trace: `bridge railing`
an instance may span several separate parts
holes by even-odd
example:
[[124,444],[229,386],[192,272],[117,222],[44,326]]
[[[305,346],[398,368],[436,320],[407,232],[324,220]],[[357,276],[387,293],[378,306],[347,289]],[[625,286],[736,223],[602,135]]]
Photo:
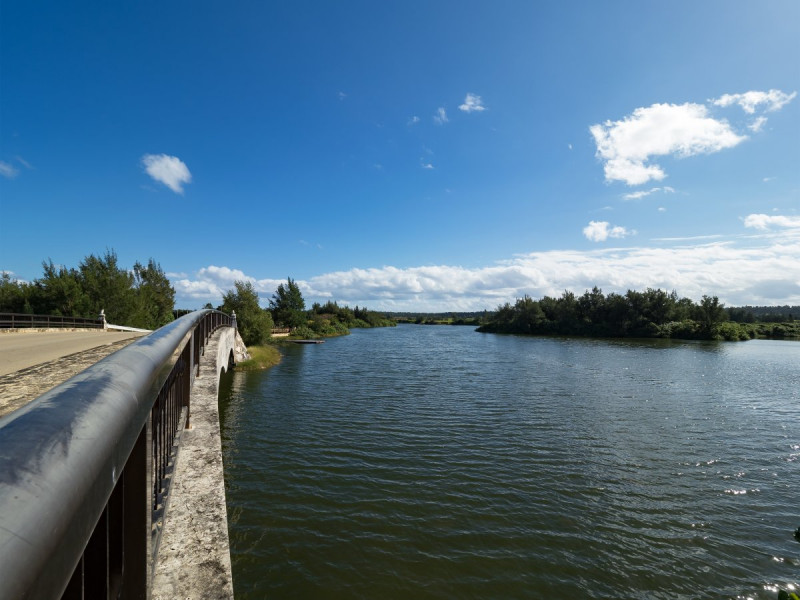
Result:
[[208,338],[218,327],[236,325],[232,318],[215,310],[193,312],[116,352],[18,410],[0,419],[0,598],[146,598],[149,594],[161,531],[169,497],[169,483],[180,433],[189,423],[191,386]]
[[0,329],[17,328],[98,328],[102,329],[104,325],[103,319],[95,319],[75,317],[48,315],[38,315],[18,313],[0,313]]

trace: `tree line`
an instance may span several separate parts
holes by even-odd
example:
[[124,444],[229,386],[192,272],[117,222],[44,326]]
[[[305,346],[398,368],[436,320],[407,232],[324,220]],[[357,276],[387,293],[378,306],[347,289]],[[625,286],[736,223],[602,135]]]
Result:
[[[43,276],[30,282],[15,280],[6,272],[0,273],[0,312],[95,318],[103,311],[107,321],[114,324],[151,329],[156,329],[172,321],[175,315],[191,311],[174,311],[175,291],[160,265],[151,258],[146,264],[136,261],[131,269],[122,268],[115,250],[108,250],[102,255],[89,254],[74,268],[54,264],[53,260],[43,261]],[[229,314],[235,310],[240,331],[246,344],[257,345],[267,340],[275,327],[291,328],[298,336],[311,337],[347,334],[350,328],[395,325],[394,321],[379,313],[356,306],[354,310],[331,301],[323,305],[316,303],[307,311],[301,292],[295,281],[289,277],[286,283],[280,284],[270,299],[268,308],[261,308],[258,293],[251,282],[235,281],[233,289],[227,291],[218,309]]]
[[717,297],[704,295],[698,304],[687,298],[679,298],[675,291],[668,293],[662,290],[649,288],[643,292],[629,290],[624,294],[611,293],[604,295],[601,289],[596,287],[580,296],[566,290],[559,299],[546,296],[537,301],[526,295],[513,305],[509,303],[499,306],[495,314],[477,330],[485,332],[570,335],[600,337],[654,337],[688,339],[715,339],[738,340],[750,339],[755,334],[748,328],[738,323],[729,321],[729,315]]
[[30,282],[23,282],[12,279],[7,272],[0,275],[0,312],[95,318],[104,310],[107,322],[153,330],[172,321],[175,292],[160,265],[151,258],[146,265],[138,261],[129,269],[121,268],[116,252],[109,250],[102,256],[90,255],[81,260],[77,268],[69,268],[49,260],[42,263],[43,276]]
[[227,313],[236,312],[238,329],[246,345],[261,345],[269,339],[273,328],[289,328],[294,337],[305,338],[324,337],[347,334],[351,328],[392,326],[396,323],[384,315],[380,313],[356,306],[353,310],[347,306],[339,306],[337,302],[314,303],[308,311],[305,306],[305,301],[299,288],[293,278],[288,278],[286,283],[281,283],[269,300],[269,308],[260,308],[259,295],[252,282],[242,281],[234,281],[234,287],[223,295],[223,302],[218,309]]
[[778,306],[752,306],[747,305],[740,307],[726,307],[730,320],[742,323],[789,323],[794,322],[796,318],[800,318],[800,306],[792,306],[788,305]]

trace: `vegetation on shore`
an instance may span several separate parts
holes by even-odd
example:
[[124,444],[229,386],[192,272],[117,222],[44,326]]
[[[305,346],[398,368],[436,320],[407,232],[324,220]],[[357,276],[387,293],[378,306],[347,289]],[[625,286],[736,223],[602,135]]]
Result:
[[490,313],[486,310],[477,312],[458,312],[436,313],[403,313],[401,312],[389,313],[387,315],[398,323],[420,324],[431,325],[456,325],[479,326],[488,321]]
[[768,322],[748,323],[744,325],[752,338],[781,339],[796,339],[800,340],[800,319],[787,322],[779,323]]
[[235,281],[233,289],[223,294],[223,302],[217,309],[228,314],[236,313],[238,331],[247,347],[263,345],[270,337],[274,324],[271,313],[261,308],[258,299],[258,293],[251,282]]
[[390,327],[396,326],[396,322],[383,314],[357,306],[352,309],[347,306],[339,306],[337,302],[328,301],[323,306],[315,302],[308,314],[307,327],[314,336],[327,337],[348,334],[350,329],[357,328]]
[[281,362],[281,354],[277,347],[270,345],[263,345],[259,346],[251,346],[247,348],[251,358],[247,360],[236,363],[235,371],[249,371],[266,369],[276,365]]
[[310,310],[305,310],[305,302],[297,284],[289,277],[286,284],[280,284],[269,302],[269,308],[263,310],[259,304],[258,293],[250,282],[236,281],[233,288],[223,295],[223,304],[218,308],[227,313],[236,312],[238,327],[244,341],[247,346],[264,344],[271,337],[272,328],[285,328],[290,330],[290,339],[311,339],[349,334],[349,329],[392,326],[396,325],[395,321],[380,313],[356,306],[354,310],[330,301],[323,305],[315,302]]
[[516,301],[514,305],[505,303],[477,330],[483,332],[546,335],[571,335],[593,337],[625,337],[712,340],[746,340],[756,337],[773,337],[772,332],[780,333],[779,337],[790,337],[798,332],[794,323],[778,326],[753,323],[742,323],[729,320],[729,313],[716,296],[704,296],[699,303],[659,289],[648,289],[644,292],[630,291],[623,295],[614,293],[605,295],[596,287],[579,297],[566,290],[560,298],[544,297],[538,301],[526,296]]

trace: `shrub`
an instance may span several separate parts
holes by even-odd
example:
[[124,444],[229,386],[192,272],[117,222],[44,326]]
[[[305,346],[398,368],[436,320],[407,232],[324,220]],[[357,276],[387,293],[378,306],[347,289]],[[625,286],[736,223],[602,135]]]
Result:
[[312,339],[318,337],[311,328],[306,325],[302,325],[294,329],[291,334],[290,337],[297,339]]

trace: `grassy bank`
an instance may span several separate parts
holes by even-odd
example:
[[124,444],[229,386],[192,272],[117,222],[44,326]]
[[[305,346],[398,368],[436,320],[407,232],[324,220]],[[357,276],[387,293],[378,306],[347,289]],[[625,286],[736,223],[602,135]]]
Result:
[[235,368],[236,371],[248,371],[265,369],[277,365],[281,359],[281,355],[279,351],[275,346],[269,345],[256,346],[248,347],[248,351],[251,357],[249,360],[243,361],[238,363]]

